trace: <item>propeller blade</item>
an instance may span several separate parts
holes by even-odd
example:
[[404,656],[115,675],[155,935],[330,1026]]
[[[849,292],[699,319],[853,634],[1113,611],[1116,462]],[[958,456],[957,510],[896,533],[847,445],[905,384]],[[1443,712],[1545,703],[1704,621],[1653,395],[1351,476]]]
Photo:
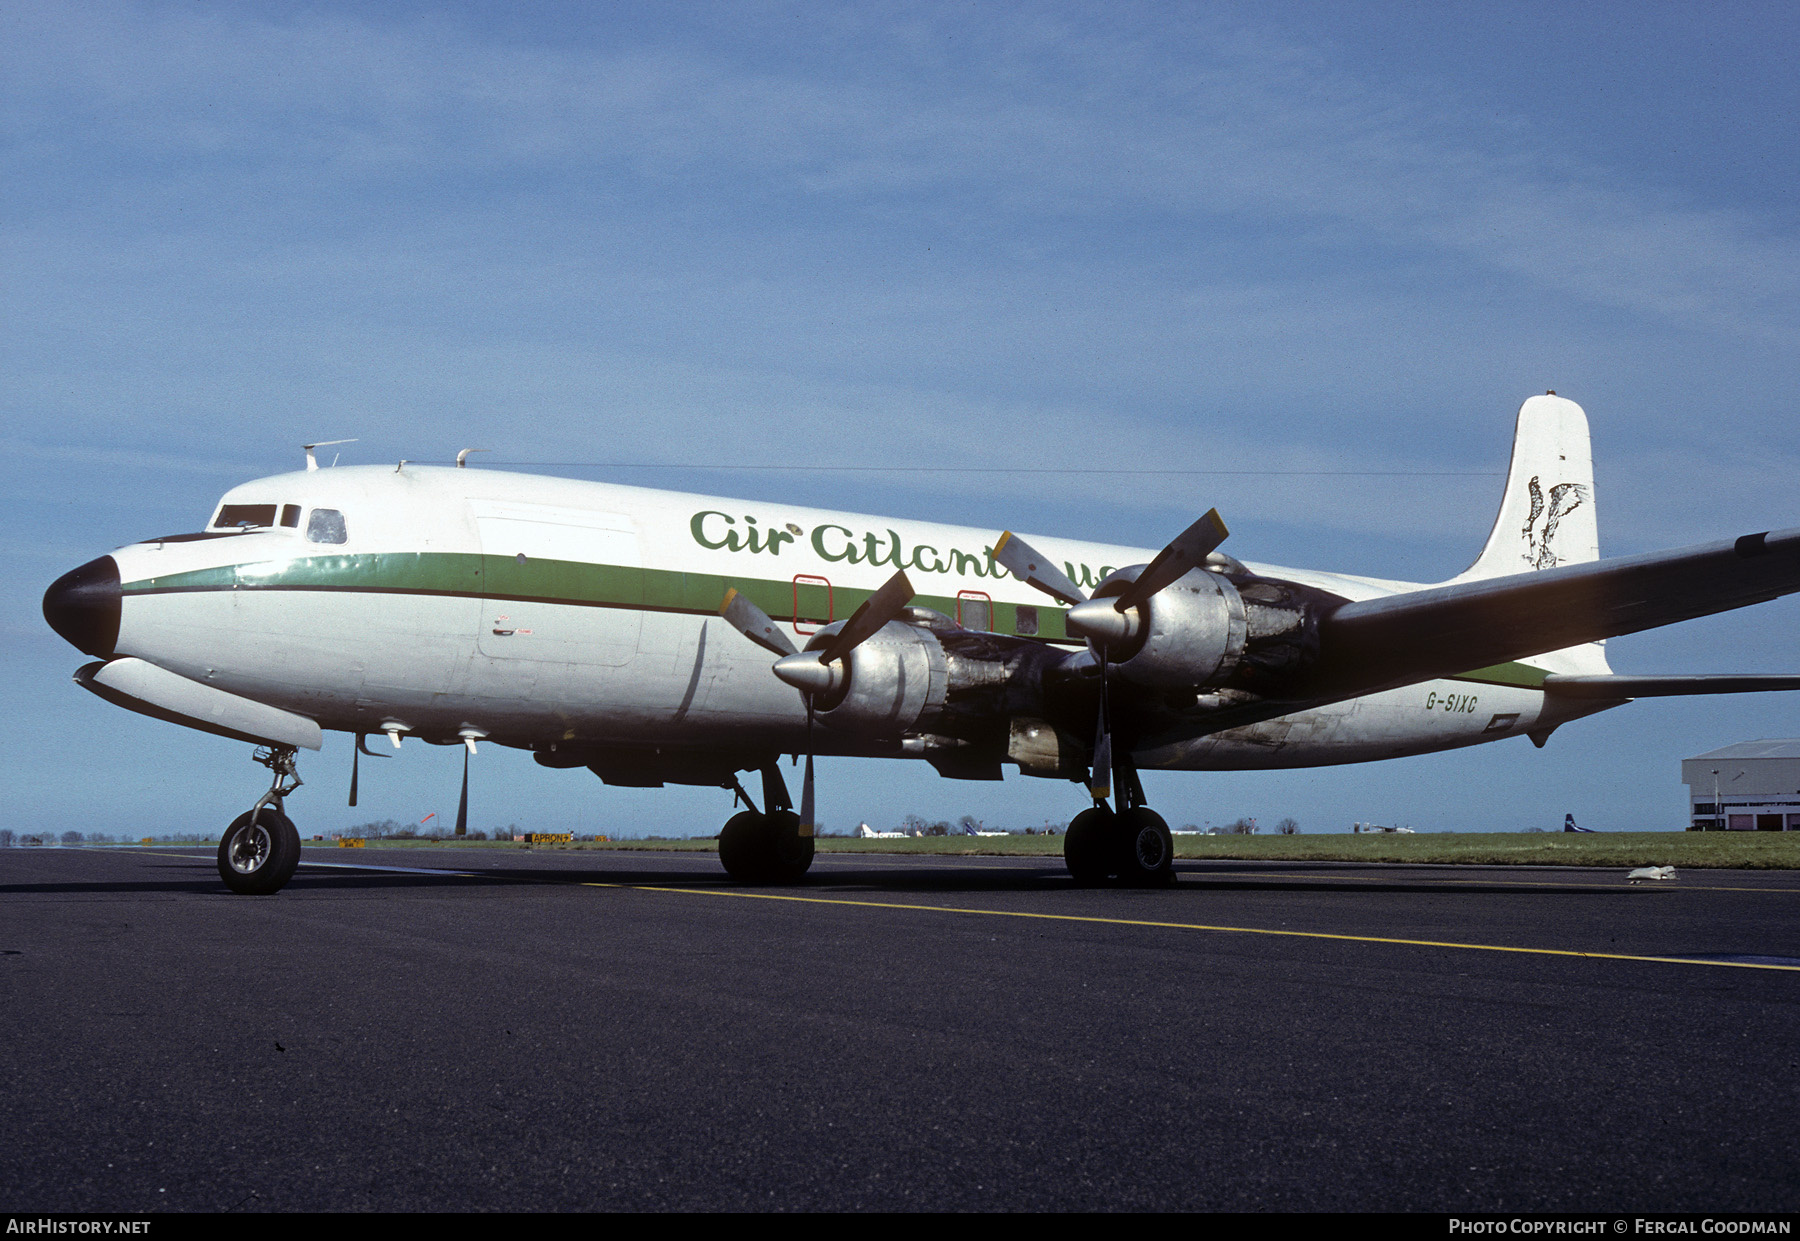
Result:
[[469,750],[465,747],[461,789],[454,835],[462,838],[466,833],[468,802]]
[[807,701],[806,762],[803,780],[799,832],[802,837],[810,837],[814,834],[815,814],[814,785],[814,757],[812,751],[813,706],[810,696]]
[[349,807],[356,807],[358,803],[358,784],[360,745],[360,735],[358,739],[359,744],[353,748],[353,763],[348,802]]
[[720,609],[721,616],[744,636],[779,657],[797,654],[797,649],[791,640],[766,613],[734,588],[727,591]]
[[1111,736],[1106,726],[1103,714],[1098,731],[1093,756],[1092,768],[1088,785],[1090,794],[1098,803],[1111,795],[1112,771]]
[[994,559],[1016,577],[1051,597],[1070,605],[1082,603],[1086,598],[1079,588],[1049,560],[1009,531],[1003,533],[993,549]]
[[1114,776],[1112,756],[1112,722],[1106,662],[1103,652],[1090,643],[1090,648],[1098,659],[1099,681],[1098,715],[1089,784],[1090,793],[1097,803],[1111,796]]
[[902,569],[880,587],[850,618],[839,632],[818,652],[820,661],[828,664],[839,660],[898,616],[910,602],[916,592]]
[[1128,611],[1176,581],[1204,561],[1205,557],[1225,540],[1229,532],[1215,508],[1173,539],[1113,603],[1118,612]]

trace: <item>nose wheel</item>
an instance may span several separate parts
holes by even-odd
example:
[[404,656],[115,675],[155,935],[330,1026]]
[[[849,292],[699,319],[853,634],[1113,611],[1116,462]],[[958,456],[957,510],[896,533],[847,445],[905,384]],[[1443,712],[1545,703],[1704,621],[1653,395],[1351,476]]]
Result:
[[255,758],[275,774],[269,791],[247,812],[235,819],[221,836],[217,857],[218,872],[230,891],[243,895],[268,895],[280,890],[292,877],[300,860],[301,846],[298,831],[283,811],[283,799],[301,784],[294,767],[295,750],[284,746],[257,751]]

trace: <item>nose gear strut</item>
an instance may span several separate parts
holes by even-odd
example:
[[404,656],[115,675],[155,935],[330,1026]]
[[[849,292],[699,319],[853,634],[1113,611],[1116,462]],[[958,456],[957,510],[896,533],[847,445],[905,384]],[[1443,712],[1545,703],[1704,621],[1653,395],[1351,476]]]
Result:
[[254,760],[272,770],[271,786],[249,811],[234,820],[221,837],[217,859],[220,877],[234,893],[249,895],[270,895],[283,887],[297,869],[301,848],[298,832],[284,812],[284,799],[303,783],[297,775],[294,746],[277,745],[256,750]]

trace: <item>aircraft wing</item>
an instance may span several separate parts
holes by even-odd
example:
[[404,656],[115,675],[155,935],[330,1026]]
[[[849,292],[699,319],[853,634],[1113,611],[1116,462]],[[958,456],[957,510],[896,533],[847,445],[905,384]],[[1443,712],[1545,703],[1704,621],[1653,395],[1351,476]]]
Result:
[[[1800,591],[1800,527],[1663,552],[1574,564],[1348,603],[1320,618],[1319,659],[1307,691],[1332,695],[1359,694],[1465,672],[1568,647],[1734,609]],[[1595,697],[1626,697],[1657,692],[1652,683],[1673,684],[1671,678],[1619,678],[1606,688],[1582,677],[1563,681],[1573,693],[1584,680]],[[1662,693],[1727,691],[1663,688]]]
[[1800,690],[1800,675],[1575,675],[1551,674],[1544,680],[1543,689],[1562,697],[1605,699]]

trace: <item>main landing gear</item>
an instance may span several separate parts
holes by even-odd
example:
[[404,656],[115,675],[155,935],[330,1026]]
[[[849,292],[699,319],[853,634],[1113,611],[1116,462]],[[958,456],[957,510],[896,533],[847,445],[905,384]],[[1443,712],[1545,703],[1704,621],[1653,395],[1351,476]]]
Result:
[[800,881],[815,858],[812,825],[803,823],[795,812],[784,781],[773,760],[762,769],[766,813],[757,811],[749,796],[735,777],[730,785],[740,800],[751,808],[732,817],[720,832],[718,850],[721,863],[729,875],[739,882],[758,884],[786,884]]
[[269,895],[281,889],[293,875],[300,859],[301,845],[297,830],[283,811],[283,799],[301,785],[295,766],[295,749],[285,745],[256,750],[255,760],[271,769],[273,778],[269,791],[247,812],[233,821],[221,838],[217,858],[219,874],[231,892],[247,895]]
[[1100,789],[1096,789],[1095,806],[1078,814],[1066,830],[1064,846],[1065,865],[1079,886],[1099,886],[1114,878],[1126,886],[1157,887],[1175,883],[1172,836],[1164,819],[1146,806],[1135,768],[1122,756],[1114,759],[1113,770],[1119,808],[1116,812],[1106,804]]

